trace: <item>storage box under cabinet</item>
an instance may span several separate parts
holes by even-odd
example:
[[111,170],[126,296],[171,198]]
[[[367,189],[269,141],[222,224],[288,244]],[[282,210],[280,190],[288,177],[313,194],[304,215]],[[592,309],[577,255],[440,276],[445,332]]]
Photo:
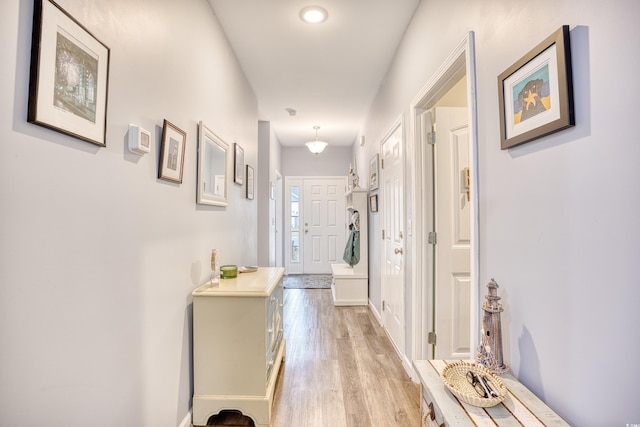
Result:
[[205,426],[210,417],[224,410],[237,410],[254,420],[256,427],[269,427],[274,391],[279,369],[286,353],[283,335],[283,268],[260,268],[255,273],[240,273],[236,279],[221,279],[217,287],[205,285],[193,291],[193,325],[194,389],[192,422],[194,426]]

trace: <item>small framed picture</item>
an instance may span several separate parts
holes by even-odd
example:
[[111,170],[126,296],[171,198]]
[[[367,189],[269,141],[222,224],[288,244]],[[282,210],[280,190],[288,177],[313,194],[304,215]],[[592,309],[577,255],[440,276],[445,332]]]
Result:
[[371,195],[369,198],[370,211],[373,212],[378,212],[378,196],[376,193],[375,195]]
[[500,118],[501,150],[507,149],[575,125],[570,42],[569,26],[565,25],[559,29],[498,76],[498,87]]
[[182,183],[184,161],[184,157],[186,141],[186,133],[165,119],[163,124],[160,159],[158,178],[178,183]]
[[375,154],[370,160],[369,173],[369,187],[370,191],[375,190],[379,188],[379,182],[378,178],[379,172],[379,154]]
[[74,18],[52,0],[35,0],[31,53],[31,62],[27,121],[77,138],[101,146],[106,146],[107,98],[110,49],[96,38]]
[[245,172],[244,163],[244,151],[242,147],[238,143],[234,143],[234,181],[236,184],[243,185],[243,177]]
[[254,199],[254,170],[250,165],[246,165],[246,198],[252,200]]

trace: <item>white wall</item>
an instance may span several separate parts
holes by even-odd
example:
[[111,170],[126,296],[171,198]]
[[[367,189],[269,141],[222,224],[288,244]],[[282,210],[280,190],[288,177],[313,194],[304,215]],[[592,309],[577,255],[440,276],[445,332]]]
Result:
[[306,147],[290,147],[286,146],[282,148],[282,176],[344,176],[348,175],[349,169],[349,165],[353,163],[352,147],[327,147],[321,154],[315,155],[310,152]]
[[[637,188],[640,172],[636,165],[640,150],[635,128],[635,98],[639,94],[634,75],[640,64],[640,33],[635,22],[640,13],[640,3],[632,0],[595,3],[590,1],[542,0],[537,2],[497,0],[491,2],[435,0],[420,5],[370,113],[362,133],[379,141],[399,114],[408,115],[411,100],[470,29],[475,32],[477,63],[480,196],[480,278],[483,288],[492,276],[498,281],[505,308],[503,322],[506,359],[516,376],[571,424],[582,426],[609,426],[640,422],[636,391],[640,372],[636,357],[640,352],[640,329],[637,314],[640,241],[640,193]],[[575,127],[507,151],[500,150],[497,76],[564,23],[571,26],[576,122]],[[372,295],[379,295],[379,282],[371,281]],[[376,145],[367,145],[366,159],[375,153]]]
[[[257,102],[206,0],[171,1],[119,0],[58,0],[61,5],[111,48],[107,145],[104,149],[26,122],[33,0],[3,1],[0,6],[0,50],[2,54],[0,112],[0,255],[0,425],[31,426],[41,425],[176,426],[185,419],[191,404],[191,290],[208,280],[210,248],[219,248],[222,263],[254,264],[256,260],[257,204],[244,198],[244,189],[231,182],[229,208],[195,206],[197,123],[201,119],[231,145],[236,141],[244,147],[246,163],[257,164]],[[156,179],[162,122],[165,118],[188,133],[182,185]],[[152,153],[140,158],[125,150],[126,131],[130,121],[152,131]]]
[[270,176],[270,168],[271,132],[270,122],[261,120],[258,124],[258,152],[259,164],[256,173],[257,178],[256,199],[258,203],[258,265],[269,265],[270,229],[271,218],[270,213],[269,184]]
[[[270,189],[271,183],[276,183],[276,171],[281,170],[281,146],[273,130],[269,121],[261,121],[258,123],[259,159],[256,188],[256,198],[258,201],[258,264],[264,266],[275,266],[275,253],[271,253],[275,245],[276,234],[274,226],[276,218],[275,217],[276,201],[270,199]],[[282,230],[282,224],[278,229]]]

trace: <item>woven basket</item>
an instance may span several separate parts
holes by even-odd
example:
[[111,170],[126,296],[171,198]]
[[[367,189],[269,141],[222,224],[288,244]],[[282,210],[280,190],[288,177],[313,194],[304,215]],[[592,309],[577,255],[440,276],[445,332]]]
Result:
[[[506,398],[507,389],[499,378],[487,369],[482,366],[462,361],[453,363],[444,368],[442,374],[442,378],[444,383],[457,398],[471,405],[479,407],[489,407],[497,405]],[[466,377],[468,371],[472,371],[476,375],[484,376],[491,381],[499,396],[495,397],[484,398],[477,393]]]

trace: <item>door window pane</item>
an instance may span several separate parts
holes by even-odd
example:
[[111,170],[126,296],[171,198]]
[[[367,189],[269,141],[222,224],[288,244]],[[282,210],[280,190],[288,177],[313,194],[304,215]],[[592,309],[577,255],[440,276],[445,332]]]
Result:
[[290,208],[291,214],[291,221],[290,225],[291,237],[291,245],[290,262],[300,262],[300,253],[299,230],[299,194],[300,188],[297,186],[292,186],[290,196],[291,204]]
[[299,232],[292,232],[291,235],[291,262],[300,262],[300,257],[299,236]]

